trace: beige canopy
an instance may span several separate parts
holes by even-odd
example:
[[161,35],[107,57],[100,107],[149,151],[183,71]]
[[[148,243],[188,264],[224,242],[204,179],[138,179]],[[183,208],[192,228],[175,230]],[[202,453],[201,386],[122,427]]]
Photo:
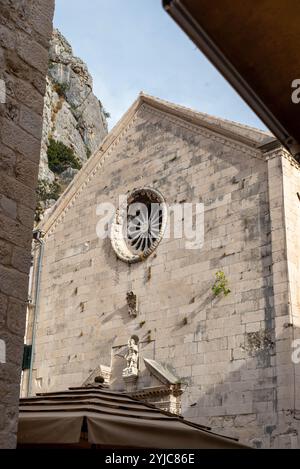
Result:
[[208,427],[201,426],[187,421],[183,418],[160,410],[152,405],[134,399],[124,394],[114,392],[103,386],[84,388],[70,388],[68,391],[42,394],[32,398],[21,399],[18,435],[18,447],[28,446],[43,447],[48,445],[80,447],[119,448],[166,448],[170,449],[185,448],[213,449],[220,448],[244,448],[237,441],[231,438],[220,436],[211,432]]

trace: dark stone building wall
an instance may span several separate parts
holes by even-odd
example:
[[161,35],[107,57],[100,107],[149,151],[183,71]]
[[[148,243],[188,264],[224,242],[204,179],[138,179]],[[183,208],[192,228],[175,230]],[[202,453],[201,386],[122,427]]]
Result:
[[40,155],[43,107],[48,63],[49,40],[52,32],[52,22],[54,10],[54,0],[0,0],[0,224],[0,448],[14,448],[16,444],[19,394],[25,325],[29,272],[31,260],[31,245],[33,224],[36,201],[36,189]]

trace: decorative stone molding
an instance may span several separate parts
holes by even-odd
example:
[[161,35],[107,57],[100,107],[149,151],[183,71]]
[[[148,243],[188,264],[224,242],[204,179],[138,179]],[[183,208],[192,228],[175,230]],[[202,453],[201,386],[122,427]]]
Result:
[[139,390],[134,390],[131,392],[129,392],[130,396],[136,399],[142,400],[148,403],[150,403],[162,410],[179,415],[181,414],[181,396],[183,392],[179,383],[175,385],[165,385],[152,387]]
[[[164,411],[176,414],[181,414],[181,396],[183,392],[180,381],[168,370],[159,363],[151,359],[143,358],[147,373],[150,373],[151,378],[149,387],[143,387],[142,383],[143,377],[143,373],[140,368],[139,363],[139,354],[138,345],[139,341],[137,336],[133,336],[129,339],[126,353],[123,357],[127,360],[127,365],[122,374],[122,378],[125,385],[125,393],[132,397],[154,405]],[[99,364],[82,385],[84,387],[109,386],[111,381],[112,368]],[[103,378],[103,384],[101,378]]]
[[111,368],[107,366],[102,365],[98,365],[100,366],[96,367],[86,380],[84,382],[82,385],[83,387],[95,384],[95,380],[99,377],[103,377],[104,380],[104,384],[110,385],[111,373]]
[[175,385],[179,383],[179,379],[170,372],[170,371],[165,368],[159,363],[154,360],[150,359],[144,357],[143,359],[146,367],[150,373],[152,375],[156,377],[161,383],[169,385]]
[[[146,104],[143,104],[141,108],[141,112],[148,113],[161,118],[162,119],[167,122],[170,122],[185,129],[190,131],[195,134],[209,138],[235,150],[237,150],[252,156],[261,160],[265,159],[263,154],[260,150],[255,148],[252,142],[252,146],[244,139],[234,136],[234,132],[223,132],[227,134],[223,136],[219,133],[220,129],[214,128],[210,129],[202,127],[201,124],[194,124],[184,121],[184,117],[180,117],[168,115],[163,111],[153,108]],[[236,141],[239,139],[241,141]],[[236,138],[234,141],[234,137]]]
[[[135,391],[137,383],[138,375],[137,377],[137,370],[127,375],[126,376],[123,372],[123,378],[125,383],[126,389],[127,392],[131,392]],[[136,374],[133,373],[135,373],[136,371]]]
[[128,307],[128,310],[129,316],[134,318],[135,317],[138,315],[137,306],[137,296],[131,291],[132,292],[127,292],[126,298]]
[[[125,262],[134,263],[142,261],[152,254],[162,239],[167,225],[168,213],[167,207],[164,199],[161,193],[156,189],[147,186],[142,188],[133,190],[126,200],[117,211],[111,227],[111,238],[112,246],[118,258]],[[155,214],[156,218],[150,216],[148,219],[141,217],[139,229],[135,228],[135,235],[143,247],[139,250],[134,248],[133,243],[130,239],[130,231],[131,226],[128,222],[128,214],[132,205],[139,204],[147,208],[144,201],[158,208],[160,214]],[[154,231],[155,236],[151,237]]]
[[282,157],[289,161],[290,164],[298,169],[300,169],[300,163],[298,163],[292,155],[283,146],[279,145],[278,146],[266,152],[265,153],[265,157],[267,161],[273,159]]

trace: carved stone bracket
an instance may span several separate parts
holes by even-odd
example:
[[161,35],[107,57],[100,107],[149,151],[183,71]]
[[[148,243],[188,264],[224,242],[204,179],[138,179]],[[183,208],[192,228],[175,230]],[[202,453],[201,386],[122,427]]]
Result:
[[126,374],[128,373],[123,372],[123,377],[125,384],[127,393],[128,392],[132,392],[136,390],[136,386],[138,377],[138,373],[136,369],[134,372],[130,374],[131,373]]
[[133,317],[137,317],[138,313],[137,308],[137,296],[131,291],[132,292],[127,292],[126,301],[127,301],[128,309],[129,316],[135,318]]

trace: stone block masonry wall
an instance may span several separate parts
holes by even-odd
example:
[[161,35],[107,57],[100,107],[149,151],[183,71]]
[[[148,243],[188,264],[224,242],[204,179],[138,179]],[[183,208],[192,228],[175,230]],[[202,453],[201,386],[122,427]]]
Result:
[[[280,190],[283,202],[277,208],[274,217],[273,229],[277,228],[277,235],[273,231],[276,243],[274,248],[279,247],[280,239],[284,241],[281,245],[285,252],[284,258],[278,250],[274,258],[276,262],[274,266],[274,282],[277,275],[277,282],[274,286],[274,292],[276,320],[276,361],[278,385],[278,423],[276,443],[280,447],[295,447],[299,448],[300,444],[300,306],[300,292],[299,288],[300,268],[300,167],[284,150],[277,157],[277,162],[271,159],[268,163],[272,165],[274,179],[273,192]],[[281,235],[284,228],[284,236]]]
[[[300,226],[300,202],[296,193],[300,191],[300,178],[299,165],[282,149],[278,149],[267,154],[268,164],[268,177],[272,248],[272,266],[274,295],[273,299],[274,317],[274,349],[276,353],[274,357],[273,379],[276,384],[276,392],[273,397],[273,407],[276,413],[269,421],[265,427],[270,437],[271,446],[277,448],[293,448],[300,446],[299,433],[299,390],[299,364],[293,362],[292,358],[294,341],[299,337],[299,239],[298,234]],[[297,356],[300,358],[300,351]]]
[[[260,152],[188,125],[180,119],[175,119],[148,106],[143,106],[110,152],[104,156],[102,165],[78,194],[51,232],[47,232],[43,262],[32,391],[60,390],[83,383],[99,363],[110,366],[112,348],[126,344],[130,334],[136,334],[145,344],[150,330],[151,340],[142,351],[144,357],[157,360],[187,385],[182,398],[182,411],[187,418],[211,426],[214,430],[240,437],[242,441],[257,446],[271,447],[273,427],[277,425],[274,302],[272,266],[272,250],[267,159]],[[205,237],[203,249],[197,250],[185,249],[185,239],[163,239],[156,252],[144,262],[129,265],[117,259],[109,239],[102,240],[97,237],[96,228],[99,218],[96,212],[97,205],[102,202],[118,203],[118,196],[147,185],[160,190],[169,204],[203,202],[205,207]],[[222,270],[228,279],[231,292],[228,296],[213,297],[212,288],[217,270]],[[138,297],[139,313],[137,318],[129,318],[125,295],[132,290]]]
[[1,348],[0,359],[0,448],[15,448],[16,442],[19,392],[24,339],[28,276],[30,265],[32,232],[36,199],[35,194],[39,164],[42,126],[43,101],[45,90],[45,78],[48,66],[48,50],[51,33],[54,8],[54,0],[0,0],[0,79],[6,95],[1,94],[0,113],[0,344]]

